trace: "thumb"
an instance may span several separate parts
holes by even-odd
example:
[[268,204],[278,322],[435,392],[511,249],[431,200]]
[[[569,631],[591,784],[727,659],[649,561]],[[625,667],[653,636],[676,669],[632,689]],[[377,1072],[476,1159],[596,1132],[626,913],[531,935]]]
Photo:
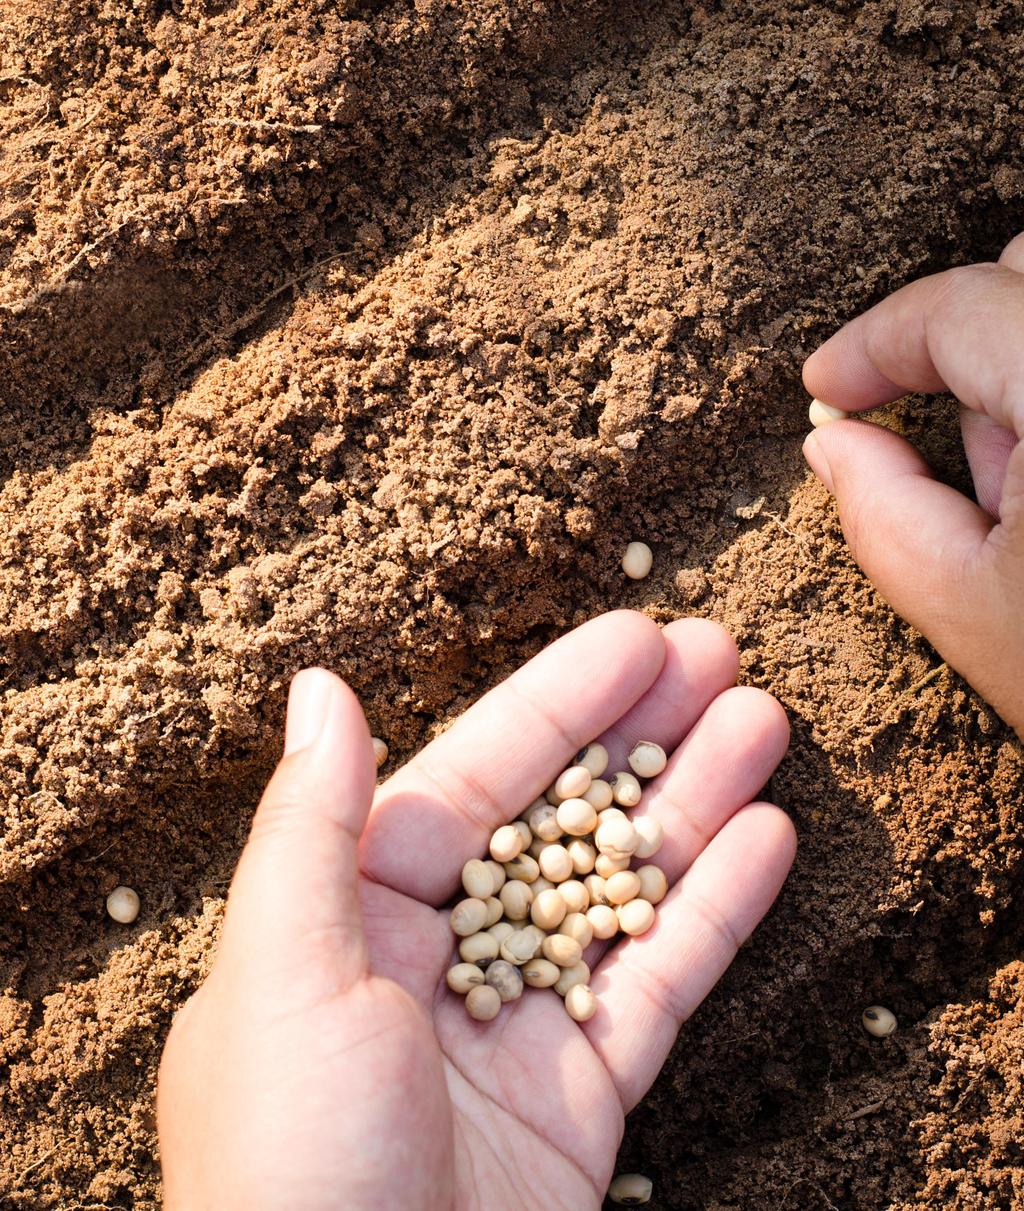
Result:
[[246,968],[248,976],[266,984],[279,998],[283,987],[301,998],[341,992],[366,973],[368,963],[357,890],[358,842],[370,808],[375,781],[375,766],[367,723],[355,695],[341,680],[324,669],[302,670],[291,683],[284,754],[261,800],[230,891],[218,965]]
[[1019,667],[999,657],[1017,626],[1016,612],[1024,582],[1021,554],[984,510],[950,487],[937,481],[921,456],[908,442],[880,426],[844,419],[813,431],[805,441],[804,453],[817,476],[835,496],[843,529],[855,559],[892,607],[928,638],[946,662],[958,671],[1019,731],[1024,725],[1024,712]]

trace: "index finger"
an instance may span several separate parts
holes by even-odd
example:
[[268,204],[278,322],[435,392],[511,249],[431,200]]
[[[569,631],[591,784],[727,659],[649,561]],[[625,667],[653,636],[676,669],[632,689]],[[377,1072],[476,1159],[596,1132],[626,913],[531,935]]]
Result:
[[440,904],[451,895],[464,861],[485,851],[492,832],[524,810],[583,746],[610,727],[656,681],[665,660],[665,644],[657,624],[637,612],[619,611],[598,617],[560,638],[483,698],[382,786],[378,794],[361,841],[361,867],[368,877],[428,903]]
[[846,325],[806,360],[803,373],[805,386],[816,399],[846,411],[859,411],[885,404],[909,392],[952,391],[967,407],[1024,436],[1024,395],[1019,386],[1024,379],[1024,275],[1004,265],[981,264],[955,269],[910,283]]

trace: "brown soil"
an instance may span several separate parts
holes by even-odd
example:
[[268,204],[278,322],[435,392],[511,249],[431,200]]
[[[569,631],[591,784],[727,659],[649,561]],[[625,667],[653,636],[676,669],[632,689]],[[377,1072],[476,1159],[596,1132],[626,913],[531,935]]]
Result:
[[[899,284],[932,268],[993,256],[1020,214],[1024,5],[1007,0],[646,4],[550,0],[137,0],[11,0],[0,14],[0,642],[6,823],[0,866],[0,1205],[6,1208],[156,1207],[160,1195],[150,1095],[169,1017],[207,970],[232,866],[279,738],[286,679],[305,662],[330,664],[351,680],[399,759],[557,633],[606,607],[632,605],[663,621],[692,611],[721,620],[742,643],[745,678],[778,694],[795,724],[792,750],[771,789],[799,826],[801,856],[778,908],[682,1037],[654,1092],[630,1120],[621,1160],[655,1178],[658,1208],[1002,1208],[1024,1205],[1021,903],[1024,759],[1002,724],[875,595],[850,562],[824,492],[807,476],[798,451],[806,414],[798,366],[822,335]],[[948,478],[965,480],[953,410],[913,401],[901,417]],[[123,879],[141,890],[144,916],[130,933],[104,918],[103,895]],[[617,557],[639,535],[656,547],[655,574],[624,585]],[[894,1008],[902,1028],[881,1044],[860,1030],[860,1008],[877,1000]]]

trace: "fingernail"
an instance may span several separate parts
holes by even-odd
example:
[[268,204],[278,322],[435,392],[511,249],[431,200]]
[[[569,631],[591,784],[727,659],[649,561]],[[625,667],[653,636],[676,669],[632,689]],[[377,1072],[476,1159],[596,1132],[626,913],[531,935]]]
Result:
[[812,470],[829,492],[834,494],[834,485],[830,465],[826,454],[819,440],[817,431],[813,431],[805,440],[803,446],[803,453]]
[[294,678],[290,687],[286,722],[284,756],[289,756],[314,744],[323,731],[329,711],[334,688],[332,676],[323,669],[311,668],[300,671]]

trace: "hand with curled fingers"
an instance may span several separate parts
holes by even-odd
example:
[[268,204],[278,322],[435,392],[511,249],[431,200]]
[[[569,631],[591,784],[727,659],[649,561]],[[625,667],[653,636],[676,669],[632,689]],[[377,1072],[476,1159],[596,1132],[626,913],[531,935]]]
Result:
[[[375,791],[369,732],[358,703],[344,684],[324,670],[305,670],[291,685],[284,757],[267,788],[232,884],[219,952],[208,980],[177,1016],[164,1051],[157,1114],[169,1211],[360,1208],[598,1208],[611,1176],[625,1116],[653,1082],[683,1022],[697,1008],[773,901],[794,858],[794,831],[784,812],[753,800],[786,750],[789,728],[779,704],[760,690],[734,687],[739,663],[732,640],[712,622],[685,619],[661,629],[640,614],[603,615],[560,639],[489,694]],[[617,769],[641,737],[664,746],[671,758],[636,810],[659,819],[666,837],[658,858],[671,886],[648,933],[587,949],[599,1010],[583,1025],[571,1020],[553,990],[533,991],[486,1024],[471,1021],[443,978],[454,954],[446,906],[457,893],[463,863],[485,852],[491,832],[528,806],[585,743],[599,738]]]
[[816,429],[803,446],[812,469],[836,498],[842,524],[854,557],[890,604],[930,640],[939,653],[1024,737],[1024,445],[1018,441],[1024,433],[1024,235],[1009,243],[998,262],[955,269],[911,283],[844,327],[810,357],[804,367],[804,384],[818,400],[846,412],[863,412],[912,392],[951,391],[960,400],[962,433],[978,503],[937,481],[923,459],[906,440],[879,426],[842,421]]

